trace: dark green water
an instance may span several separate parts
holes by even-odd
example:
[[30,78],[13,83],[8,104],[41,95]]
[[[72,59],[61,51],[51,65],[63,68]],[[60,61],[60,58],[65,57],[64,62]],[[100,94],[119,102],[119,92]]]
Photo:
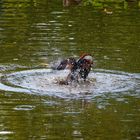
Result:
[[[106,14],[101,10],[90,7],[77,6],[67,7],[63,7],[62,2],[59,0],[54,1],[48,0],[0,0],[0,75],[23,70],[43,68],[48,64],[60,58],[72,56],[78,56],[84,52],[90,53],[94,56],[96,64],[96,69],[102,69],[102,71],[111,70],[133,73],[139,75],[140,71],[140,9],[134,6],[130,7],[126,10],[122,9],[113,9],[113,14]],[[55,140],[60,139],[73,140],[140,140],[140,87],[136,86],[137,90],[122,91],[117,95],[111,92],[89,99],[65,99],[52,96],[36,94],[31,94],[9,91],[0,88],[0,140]]]

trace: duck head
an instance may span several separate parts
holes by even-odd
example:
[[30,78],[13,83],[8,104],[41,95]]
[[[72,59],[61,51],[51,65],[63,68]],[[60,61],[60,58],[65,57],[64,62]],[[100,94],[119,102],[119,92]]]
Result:
[[93,57],[89,54],[84,54],[77,60],[77,64],[80,68],[87,69],[92,66],[93,62]]
[[83,55],[78,59],[77,63],[78,67],[80,70],[79,75],[80,73],[80,77],[84,79],[85,81],[91,69],[93,62],[93,57],[89,54],[85,54]]

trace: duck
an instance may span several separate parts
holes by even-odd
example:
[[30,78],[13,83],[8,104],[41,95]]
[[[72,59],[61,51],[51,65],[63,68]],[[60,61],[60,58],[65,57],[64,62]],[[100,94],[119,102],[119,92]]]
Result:
[[73,5],[77,5],[83,0],[63,0],[63,6],[67,7],[68,6]]
[[84,54],[82,55],[77,59],[70,57],[72,58],[65,59],[61,61],[59,65],[58,65],[56,69],[58,70],[62,70],[67,69],[69,70],[69,74],[67,75],[66,80],[60,82],[60,84],[63,84],[68,85],[74,81],[76,82],[80,82],[78,81],[81,80],[86,81],[87,78],[89,73],[90,73],[93,63],[93,59],[92,55],[88,54]]

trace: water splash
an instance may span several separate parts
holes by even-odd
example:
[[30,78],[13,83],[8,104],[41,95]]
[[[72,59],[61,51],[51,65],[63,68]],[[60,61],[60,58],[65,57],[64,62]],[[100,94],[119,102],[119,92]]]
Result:
[[69,85],[59,85],[57,81],[64,79],[65,79],[69,71],[65,70],[64,71],[60,71],[48,69],[36,69],[32,70],[28,70],[16,72],[2,76],[1,78],[0,89],[3,90],[18,92],[21,92],[33,94],[44,95],[53,96],[63,98],[83,98],[90,99],[96,96],[103,95],[101,94],[107,93],[111,93],[113,94],[121,92],[131,91],[135,91],[135,92],[140,90],[140,78],[139,74],[133,74],[122,72],[114,71],[100,70],[96,70],[96,72],[91,72],[90,74],[87,82],[76,83]]

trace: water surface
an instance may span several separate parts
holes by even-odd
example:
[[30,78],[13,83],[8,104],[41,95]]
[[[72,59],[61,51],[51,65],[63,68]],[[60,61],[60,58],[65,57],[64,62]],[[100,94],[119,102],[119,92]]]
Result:
[[[63,7],[62,1],[36,0],[16,1],[18,0],[2,0],[0,3],[0,88],[0,139],[10,140],[45,139],[63,139],[86,140],[98,139],[105,140],[121,140],[140,139],[140,80],[139,76],[140,70],[139,59],[140,49],[140,20],[139,8],[132,5],[129,9],[118,8],[112,8],[113,14],[107,14],[101,9],[85,6],[79,6]],[[70,57],[70,56],[77,57],[84,52],[91,53],[95,59],[95,70],[93,69],[89,78],[92,79],[88,85],[83,85],[79,88],[58,86],[54,81],[48,87],[46,75],[49,70],[49,65],[53,62],[59,59]],[[62,78],[66,75],[61,72],[59,74],[54,72],[53,74],[48,74],[51,83],[52,77]]]

